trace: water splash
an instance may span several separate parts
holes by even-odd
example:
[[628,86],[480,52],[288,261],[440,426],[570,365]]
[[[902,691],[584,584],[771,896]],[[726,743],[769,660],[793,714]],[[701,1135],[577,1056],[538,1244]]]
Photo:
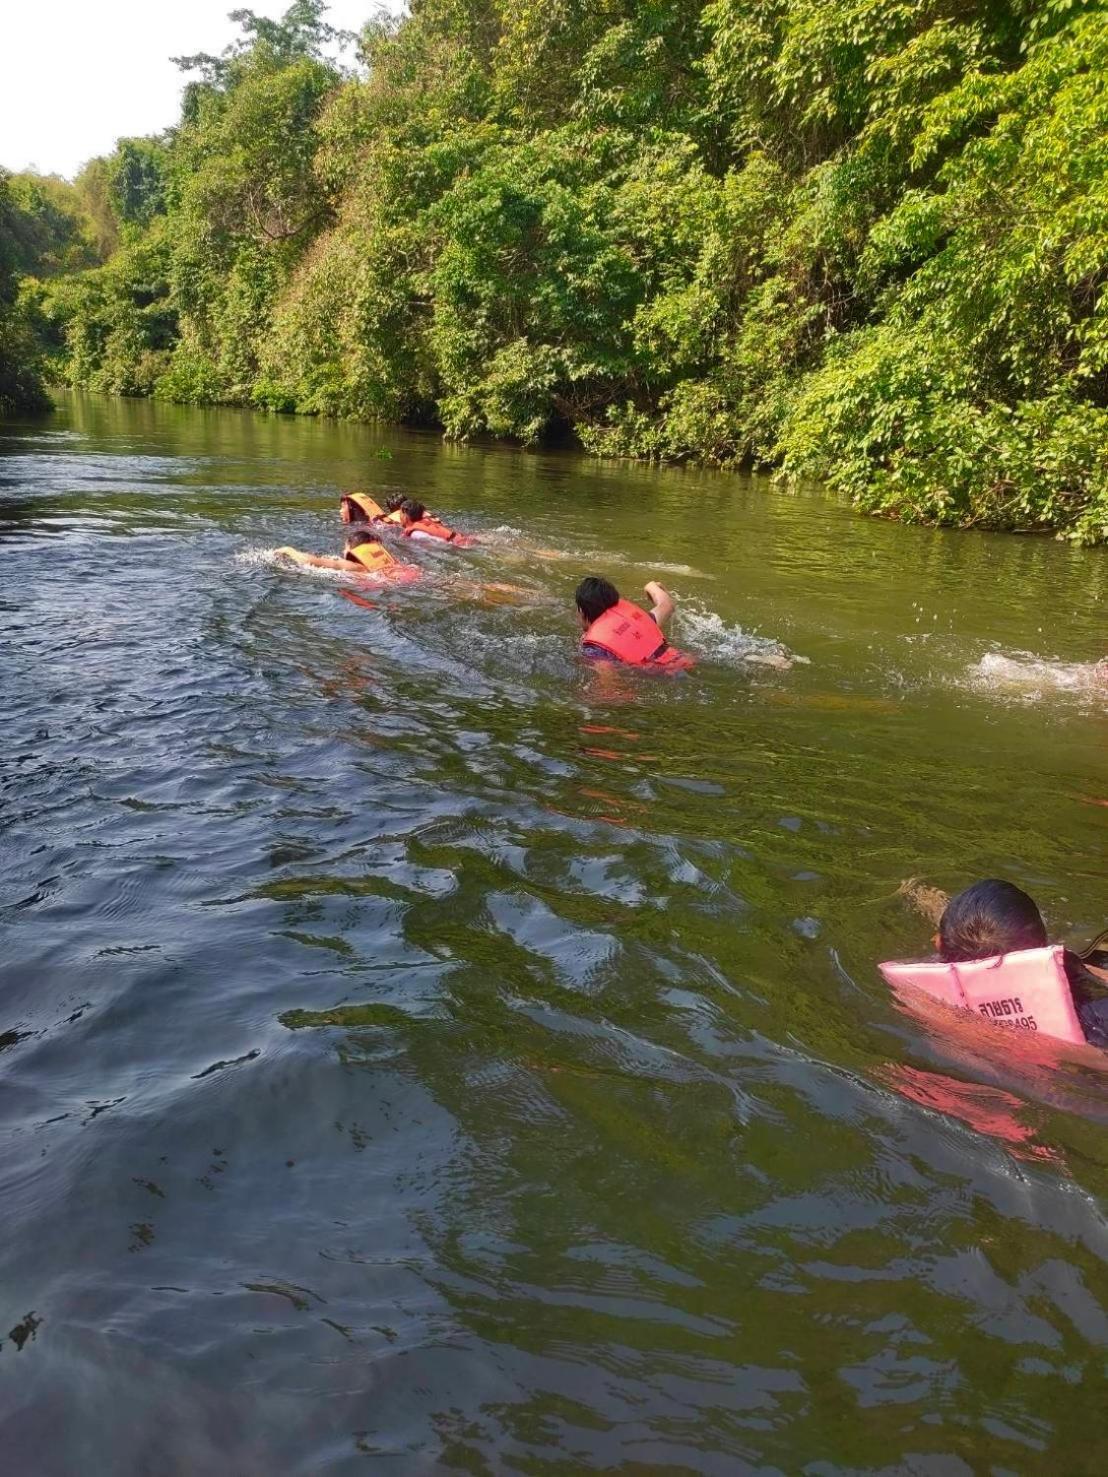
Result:
[[711,660],[750,666],[763,666],[787,672],[795,664],[808,664],[808,659],[794,654],[780,641],[744,630],[741,626],[728,624],[721,616],[697,602],[679,604],[678,625],[673,642]]
[[[299,565],[281,556],[276,548],[254,549],[239,550],[233,557],[235,564],[243,568],[251,569],[270,568],[286,573],[315,578],[334,583],[349,580],[357,571],[343,571],[307,565]],[[372,578],[367,571],[361,578]]]
[[1042,658],[1025,651],[1009,656],[992,651],[968,668],[964,681],[973,690],[1029,703],[1064,693],[1087,700],[1108,698],[1108,662],[1090,663],[1070,663]]
[[650,561],[649,567],[653,572],[683,576],[706,580],[715,580],[716,576],[686,564]]
[[[572,562],[579,567],[582,575],[589,573],[602,574],[607,570],[618,568],[649,571],[651,577],[660,574],[676,575],[714,582],[716,575],[683,563],[672,563],[638,558],[620,551],[604,550],[572,545],[564,547],[542,547],[526,546],[527,552],[552,561]],[[626,590],[622,581],[617,578],[615,582],[623,594],[633,597],[637,592],[629,586]],[[489,537],[482,532],[482,540]],[[494,535],[502,530],[491,530]]]
[[233,562],[238,566],[243,568],[286,567],[277,555],[276,548],[251,548],[237,551],[233,557]]

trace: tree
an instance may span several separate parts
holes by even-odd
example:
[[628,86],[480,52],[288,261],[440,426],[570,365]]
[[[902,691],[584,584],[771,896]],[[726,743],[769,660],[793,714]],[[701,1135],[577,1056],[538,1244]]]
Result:
[[360,74],[344,73],[325,53],[349,39],[327,26],[322,0],[297,0],[278,22],[236,11],[241,37],[221,54],[180,59],[192,74],[179,126],[160,140],[128,140],[82,184],[102,242],[104,182],[121,244],[109,264],[46,293],[46,321],[69,336],[68,371],[77,382],[305,412],[434,419],[453,435],[495,434],[530,441],[568,432],[596,452],[776,467],[784,477],[819,477],[866,509],[941,523],[1053,529],[1080,540],[1108,539],[1108,116],[1106,0],[668,0],[415,0],[403,18],[377,16],[359,38]]
[[39,367],[39,358],[19,289],[22,264],[26,250],[24,214],[16,198],[11,175],[0,169],[0,415],[45,409],[49,406]]

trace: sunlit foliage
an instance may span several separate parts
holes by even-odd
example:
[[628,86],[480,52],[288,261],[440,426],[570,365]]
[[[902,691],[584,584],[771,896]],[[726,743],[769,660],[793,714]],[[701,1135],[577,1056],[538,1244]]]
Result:
[[440,423],[454,437],[493,434],[531,442],[568,432],[599,453],[778,467],[785,478],[820,478],[868,510],[944,524],[1055,530],[1089,542],[1108,538],[1108,23],[1102,0],[566,0],[417,0],[401,22],[381,16],[363,29],[355,72],[340,69],[321,0],[298,0],[279,22],[236,11],[243,37],[221,57],[182,58],[191,76],[179,127],[162,140],[129,140],[85,180],[88,199],[107,200],[120,244],[105,267],[67,276],[43,294],[42,314],[68,345],[64,371],[73,383],[189,401]]
[[13,175],[0,169],[0,413],[42,409],[49,405],[42,379],[45,324],[40,314],[41,282],[89,268],[102,258],[81,193],[75,185],[55,176],[41,176],[28,172]]

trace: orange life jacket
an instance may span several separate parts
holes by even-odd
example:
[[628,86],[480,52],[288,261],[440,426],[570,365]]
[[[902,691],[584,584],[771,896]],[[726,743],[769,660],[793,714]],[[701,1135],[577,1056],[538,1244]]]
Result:
[[1086,1039],[1074,1003],[1064,961],[1063,945],[1016,951],[982,960],[948,963],[941,962],[885,963],[878,967],[890,986],[911,985],[947,1004],[974,1011],[991,1023],[1010,1028],[1038,1032],[1072,1043],[1084,1043]]
[[367,538],[366,542],[360,544],[347,550],[345,556],[347,560],[355,562],[371,574],[381,573],[397,563],[393,555],[377,541]]
[[644,665],[674,671],[688,669],[696,663],[692,657],[670,646],[652,617],[632,602],[622,598],[589,625],[582,638],[582,645],[596,646],[615,660],[633,665]]
[[343,500],[351,503],[361,510],[370,521],[376,520],[383,517],[383,510],[376,501],[367,495],[353,492],[349,492],[342,495]]
[[405,527],[405,535],[409,537],[419,534],[442,541],[455,543],[460,546],[468,546],[474,541],[451,529],[436,518],[426,513],[422,519]]
[[398,509],[383,515],[380,521],[387,524],[396,525],[402,525],[402,516]]

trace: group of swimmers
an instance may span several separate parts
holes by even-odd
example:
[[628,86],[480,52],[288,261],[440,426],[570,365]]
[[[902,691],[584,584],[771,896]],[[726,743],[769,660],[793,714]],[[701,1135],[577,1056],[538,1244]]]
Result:
[[[420,577],[420,567],[397,558],[384,542],[390,534],[401,538],[439,543],[455,548],[470,548],[479,541],[447,526],[418,501],[399,494],[390,496],[383,506],[367,494],[346,491],[340,498],[340,517],[348,529],[341,557],[308,554],[287,545],[276,550],[277,555],[298,565],[340,571],[398,583],[408,583]],[[623,664],[666,673],[685,671],[695,665],[695,658],[669,645],[664,631],[675,609],[674,598],[658,581],[649,581],[643,589],[651,603],[649,611],[622,597],[614,585],[599,576],[588,576],[579,583],[575,596],[583,655],[589,659]]]
[[[1108,1048],[1108,970],[1093,963],[1100,938],[1081,957],[1060,945],[1050,946],[1041,913],[1031,897],[1009,882],[991,879],[974,884],[951,899],[928,888],[908,892],[938,923],[934,956],[923,960],[882,964],[881,973],[896,991],[917,990],[946,1004],[973,1011],[993,1024]],[[383,506],[365,493],[349,492],[341,496],[340,515],[348,529],[341,558],[308,554],[287,546],[276,552],[294,563],[401,582],[420,578],[420,567],[397,558],[383,541],[391,534],[406,539],[429,541],[456,548],[470,547],[478,541],[447,526],[418,501],[400,494],[389,497]],[[575,594],[584,657],[664,672],[682,672],[694,665],[694,658],[670,646],[664,633],[675,607],[672,595],[654,580],[643,587],[651,607],[647,610],[624,598],[612,583],[595,575],[581,580]]]

